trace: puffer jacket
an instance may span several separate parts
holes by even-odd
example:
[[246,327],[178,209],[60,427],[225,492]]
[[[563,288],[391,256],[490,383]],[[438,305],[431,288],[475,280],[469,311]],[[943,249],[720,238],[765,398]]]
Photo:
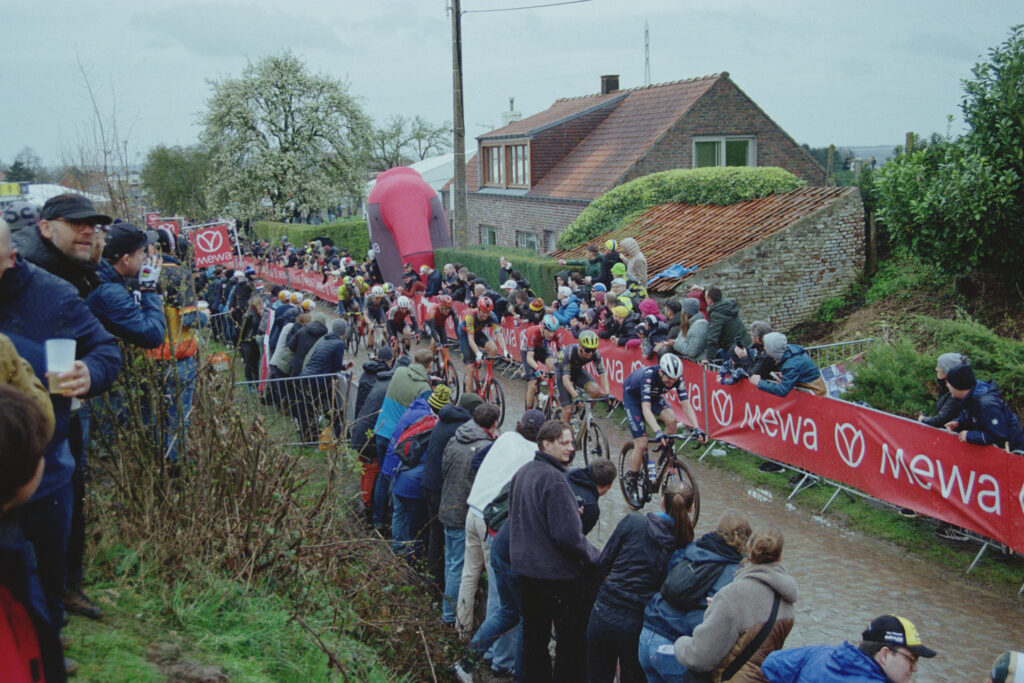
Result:
[[442,461],[442,486],[438,519],[447,528],[459,529],[464,528],[468,509],[467,501],[475,476],[471,464],[474,457],[480,450],[492,443],[493,437],[472,420],[457,429],[454,438],[446,446]]
[[340,336],[328,333],[319,340],[308,353],[302,369],[301,375],[307,377],[312,376],[332,374],[339,372],[343,369],[346,346],[344,341]]
[[645,289],[648,283],[648,268],[646,258],[639,248],[639,246],[635,239],[631,237],[627,237],[619,242],[619,249],[624,259],[627,269],[627,274],[635,278]]
[[745,347],[750,345],[751,339],[748,330],[740,318],[738,303],[733,299],[722,299],[709,307],[708,319],[709,323],[705,351],[706,359],[714,361],[719,349],[730,350],[733,346],[737,338]]
[[138,303],[129,288],[126,280],[107,261],[101,260],[96,273],[101,283],[86,298],[86,302],[92,312],[109,332],[130,344],[147,349],[157,348],[162,344],[166,331],[164,315],[161,298],[153,291],[144,291],[139,294],[141,298]]
[[559,306],[554,310],[553,314],[562,326],[568,326],[571,320],[577,317],[580,308],[579,299],[573,294],[568,297],[563,301],[559,302]]
[[776,620],[767,637],[757,650],[731,679],[732,683],[765,683],[760,666],[767,654],[782,647],[793,625],[795,611],[792,604],[799,598],[796,582],[779,562],[763,564],[748,564],[736,571],[735,580],[718,593],[706,611],[703,622],[694,631],[692,636],[683,636],[676,640],[674,649],[677,660],[690,670],[705,672],[712,672],[716,679],[720,674],[758,633],[770,614],[775,593],[781,598]]
[[673,346],[675,352],[685,359],[697,362],[707,359],[706,352],[707,343],[708,322],[702,313],[698,312],[690,318],[688,330],[684,338],[681,333],[676,339]]
[[396,369],[395,374],[389,385],[387,393],[375,426],[376,436],[390,439],[398,421],[415,399],[423,393],[431,391],[427,369],[417,363],[412,363],[405,367]]
[[603,580],[597,593],[596,602],[611,608],[606,613],[625,628],[636,628],[642,620],[644,607],[664,581],[669,560],[677,546],[673,531],[673,520],[665,514],[660,512],[643,515],[633,512],[621,520],[606,543],[601,554],[600,567]]
[[978,381],[969,395],[964,399],[963,408],[957,419],[959,430],[967,430],[966,441],[976,445],[995,445],[1001,448],[1008,444],[1011,450],[1024,450],[1024,431],[1017,417],[1000,397],[999,389],[994,381]]
[[300,376],[307,355],[317,341],[327,333],[327,328],[325,324],[319,321],[312,321],[292,335],[288,341],[288,346],[293,354],[289,371],[289,376],[294,377]]
[[434,429],[422,456],[422,461],[425,466],[422,482],[423,489],[439,495],[442,489],[442,466],[443,456],[446,446],[453,438],[458,428],[470,421],[472,416],[468,410],[456,405],[447,405],[439,412],[439,420]]
[[939,392],[936,402],[936,415],[921,419],[921,423],[938,428],[943,428],[945,424],[955,419],[962,409],[963,402],[953,397],[949,391],[945,381],[943,380],[938,382],[939,386]]
[[836,647],[824,645],[781,650],[770,653],[762,664],[762,672],[766,680],[772,683],[818,683],[822,681],[860,683],[892,683],[890,679],[875,661],[847,641]]
[[363,372],[359,379],[355,407],[355,415],[362,415],[362,408],[372,388],[378,383],[380,374],[388,371],[390,368],[389,364],[376,360],[371,360],[363,363],[362,368]]
[[[707,598],[713,597],[732,581],[742,557],[735,549],[728,545],[720,535],[710,532],[674,553],[670,559],[666,572],[666,576],[678,565],[684,561],[692,565],[715,563],[724,565],[719,577],[705,596]],[[674,640],[684,635],[691,635],[696,627],[703,621],[706,609],[706,602],[703,607],[687,612],[683,612],[676,608],[664,598],[659,590],[647,604],[644,614],[644,627],[648,628],[662,637]]]
[[757,385],[760,390],[779,396],[785,396],[795,387],[806,389],[820,396],[824,396],[827,392],[825,384],[820,371],[801,346],[789,343],[779,362],[781,378],[779,382],[763,379]]

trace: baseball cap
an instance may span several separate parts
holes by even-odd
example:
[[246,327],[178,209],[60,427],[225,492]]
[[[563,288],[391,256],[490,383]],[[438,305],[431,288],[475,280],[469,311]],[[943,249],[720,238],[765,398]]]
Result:
[[607,288],[604,284],[599,282],[594,284],[592,290],[595,292],[606,292]]
[[500,289],[507,289],[512,290],[516,289],[517,285],[515,281],[511,279],[509,279],[501,285]]
[[430,267],[425,264],[420,266],[419,271],[422,274],[426,273],[429,269],[429,268]]
[[539,430],[540,426],[543,425],[546,420],[544,413],[536,409],[529,409],[523,414],[518,423],[519,428],[524,429],[531,428],[534,430]]
[[123,256],[134,252],[143,247],[153,244],[156,239],[156,233],[144,231],[133,223],[122,221],[117,221],[112,224],[107,233],[107,241],[103,251],[103,257],[109,261],[116,261]]
[[52,197],[46,201],[40,212],[40,218],[48,220],[59,219],[81,220],[92,219],[93,223],[106,225],[112,223],[112,218],[97,211],[91,201],[87,197],[77,194],[67,193]]
[[936,652],[923,645],[913,624],[907,619],[893,615],[883,615],[873,620],[862,634],[863,641],[876,642],[904,647],[908,650],[922,657],[929,658],[936,656]]

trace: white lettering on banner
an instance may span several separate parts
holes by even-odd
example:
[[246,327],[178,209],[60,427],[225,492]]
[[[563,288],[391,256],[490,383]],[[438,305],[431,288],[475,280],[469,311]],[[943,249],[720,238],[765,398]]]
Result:
[[[880,473],[886,474],[887,464],[892,468],[894,479],[900,480],[900,467],[906,473],[908,482],[916,485],[925,490],[931,490],[934,485],[933,481],[937,475],[939,487],[938,492],[947,501],[954,492],[964,505],[970,505],[974,500],[982,511],[1001,515],[1001,499],[998,480],[987,474],[978,475],[974,470],[970,470],[965,481],[958,466],[954,465],[947,471],[941,459],[931,457],[925,454],[917,454],[907,463],[902,448],[896,448],[893,455],[887,443],[883,443]],[[976,483],[979,490],[975,493]]]
[[858,467],[863,460],[865,453],[865,443],[862,431],[849,423],[836,423],[834,430],[834,439],[838,454],[847,466],[854,468]]
[[818,451],[817,424],[811,419],[789,413],[781,413],[774,408],[767,408],[762,412],[760,405],[754,404],[751,411],[751,404],[747,403],[744,407],[744,417],[740,426],[758,430],[767,435],[774,438],[780,434],[783,441],[791,440],[794,445],[802,445],[806,450]]
[[690,384],[688,394],[688,399],[691,406],[695,411],[702,411],[701,393],[700,388],[697,384]]
[[617,359],[605,359],[605,364],[609,379],[612,383],[621,385],[625,379],[622,361]]
[[1022,513],[1024,513],[1024,485],[1022,485],[1021,490],[1019,496],[1019,501]]
[[646,366],[642,360],[634,360],[630,367],[630,374],[637,369]]
[[717,389],[713,391],[711,398],[712,410],[713,416],[720,426],[727,426],[732,423],[733,417],[733,401],[730,393],[722,389]]

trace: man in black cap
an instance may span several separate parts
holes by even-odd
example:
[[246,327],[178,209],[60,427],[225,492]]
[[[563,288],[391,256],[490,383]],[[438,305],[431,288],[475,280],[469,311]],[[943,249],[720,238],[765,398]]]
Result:
[[68,193],[52,197],[43,205],[38,222],[35,227],[27,227],[17,232],[13,237],[15,247],[24,258],[74,285],[84,299],[98,283],[95,273],[95,267],[90,260],[93,244],[94,233],[98,226],[107,225],[113,221],[110,217],[97,211],[90,200],[82,195]]
[[[110,227],[97,274],[101,284],[88,295],[86,301],[93,313],[108,331],[132,345],[148,349],[161,346],[165,333],[165,323],[161,297],[155,292],[160,273],[160,257],[147,257],[147,247],[154,241],[155,233],[148,233],[131,223],[117,221]],[[138,303],[129,287],[129,280],[137,278],[141,296]]]
[[923,645],[913,624],[907,619],[892,615],[884,615],[873,620],[862,634],[862,641],[856,646],[847,642],[835,647],[826,645],[780,650],[770,653],[761,665],[762,674],[772,683],[809,683],[878,681],[884,683],[908,683],[916,670],[919,657],[932,658],[937,653]]
[[947,387],[954,398],[963,402],[962,409],[957,419],[945,424],[947,430],[959,432],[959,441],[979,445],[992,445],[1012,451],[1024,450],[1024,430],[1015,414],[1000,397],[999,390],[994,381],[977,381],[972,368],[969,364],[961,364],[946,372]]

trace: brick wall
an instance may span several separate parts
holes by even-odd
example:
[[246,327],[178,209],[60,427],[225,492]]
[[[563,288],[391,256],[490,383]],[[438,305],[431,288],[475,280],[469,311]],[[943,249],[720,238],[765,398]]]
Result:
[[648,174],[674,168],[692,168],[692,141],[694,136],[756,135],[756,165],[781,167],[814,185],[824,185],[826,172],[810,155],[764,113],[746,94],[727,78],[722,78],[702,97],[698,100],[688,113],[673,125],[669,130],[619,182],[620,184]]
[[589,201],[561,200],[515,196],[506,196],[469,192],[467,202],[469,244],[480,244],[480,224],[495,226],[497,230],[497,244],[503,246],[516,246],[516,230],[534,232],[538,237],[538,243],[541,253],[555,246],[545,242],[546,232],[553,239],[580,214],[587,205]]
[[782,332],[813,316],[823,301],[844,292],[863,271],[865,260],[864,210],[859,191],[854,191],[770,237],[694,274],[677,288],[677,294],[683,295],[692,284],[720,287],[725,298],[734,298],[739,303],[741,319],[748,325],[755,320],[766,320]]

